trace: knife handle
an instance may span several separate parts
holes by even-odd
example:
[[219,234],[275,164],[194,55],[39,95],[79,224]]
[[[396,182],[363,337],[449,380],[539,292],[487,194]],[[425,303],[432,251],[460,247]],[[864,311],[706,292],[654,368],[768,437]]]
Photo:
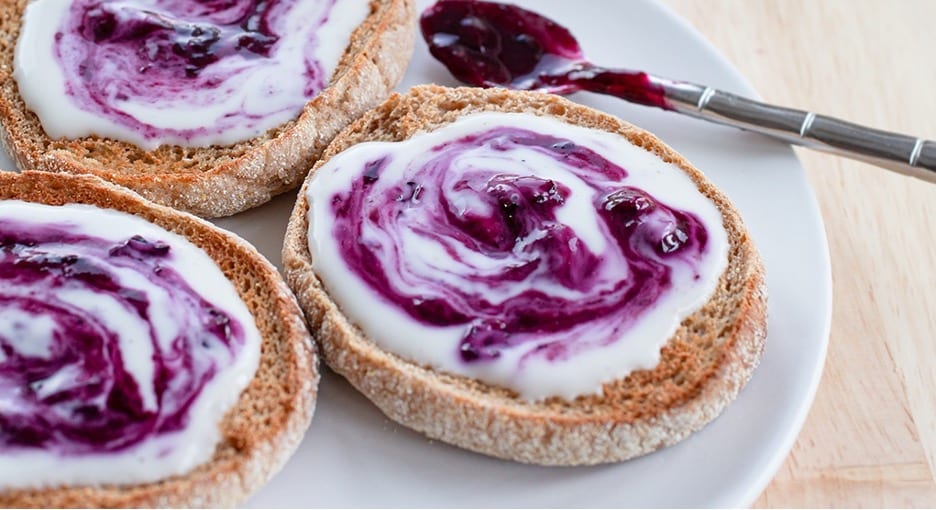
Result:
[[669,107],[674,111],[713,122],[764,134],[790,143],[863,161],[936,184],[936,142],[867,127],[824,115],[764,103],[713,88],[692,83],[675,81],[649,76],[650,82],[663,89]]

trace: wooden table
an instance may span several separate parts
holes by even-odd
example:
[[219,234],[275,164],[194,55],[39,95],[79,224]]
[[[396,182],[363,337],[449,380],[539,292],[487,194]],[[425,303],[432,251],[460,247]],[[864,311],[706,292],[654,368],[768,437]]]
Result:
[[[833,279],[833,317],[828,357],[816,399],[792,453],[755,504],[760,507],[841,507],[936,506],[936,261],[936,186],[846,159],[798,149],[822,211],[831,252]],[[770,102],[828,114],[872,126],[936,140],[936,2],[925,0],[663,0],[718,47]]]

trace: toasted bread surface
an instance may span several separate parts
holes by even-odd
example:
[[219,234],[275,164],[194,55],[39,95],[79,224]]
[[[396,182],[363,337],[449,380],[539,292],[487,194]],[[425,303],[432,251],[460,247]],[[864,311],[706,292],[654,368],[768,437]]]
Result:
[[221,440],[211,460],[186,474],[151,483],[128,485],[83,486],[34,489],[0,490],[0,507],[203,507],[234,506],[242,502],[279,470],[299,444],[310,422],[315,406],[319,376],[317,354],[295,299],[273,266],[245,241],[194,216],[148,202],[134,193],[92,176],[65,175],[42,172],[0,172],[0,200],[14,199],[51,205],[76,203],[92,205],[133,214],[184,237],[207,253],[232,282],[254,318],[263,339],[259,366],[254,378],[220,424]]
[[313,270],[308,244],[308,204],[305,197],[309,177],[300,192],[287,231],[283,253],[286,278],[301,304],[314,335],[319,340],[325,362],[377,405],[389,418],[434,438],[492,456],[545,465],[595,464],[624,460],[675,443],[714,419],[741,390],[759,361],[766,336],[766,285],[763,265],[735,207],[697,169],[653,135],[616,118],[556,96],[499,89],[445,88],[432,85],[415,87],[405,95],[396,94],[341,133],[326,150],[316,168],[341,151],[364,141],[398,141],[447,124],[466,114],[483,111],[522,112],[555,117],[567,123],[612,132],[678,166],[720,210],[729,239],[728,264],[710,301],[684,320],[662,349],[660,363],[652,370],[636,370],[623,379],[604,383],[602,395],[582,396],[570,401],[555,397],[539,402],[522,401],[514,392],[465,377],[438,372],[381,349],[361,332],[331,299]]
[[296,119],[252,139],[228,146],[214,146],[203,148],[166,145],[149,152],[129,143],[93,136],[77,139],[50,139],[45,133],[38,118],[23,102],[13,75],[14,55],[23,13],[29,0],[9,0],[0,4],[0,140],[20,169],[95,175],[134,190],[152,201],[205,217],[227,216],[265,203],[278,194],[297,186],[333,137],[366,110],[386,98],[404,74],[412,52],[415,30],[415,9],[412,0],[371,0],[369,16],[355,31],[326,89],[310,101]]

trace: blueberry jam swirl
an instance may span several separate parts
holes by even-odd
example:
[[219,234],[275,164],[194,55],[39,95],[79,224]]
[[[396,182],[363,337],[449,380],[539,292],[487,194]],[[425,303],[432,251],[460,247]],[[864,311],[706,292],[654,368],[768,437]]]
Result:
[[[72,220],[38,223],[3,215],[0,208],[0,473],[7,484],[91,482],[94,474],[69,474],[68,466],[91,465],[104,459],[118,466],[123,459],[152,462],[153,467],[132,466],[112,480],[104,471],[102,482],[130,481],[165,475],[203,458],[202,450],[213,451],[220,415],[237,397],[252,372],[230,375],[233,366],[239,370],[256,363],[257,335],[255,325],[245,320],[242,308],[216,305],[215,299],[192,287],[185,269],[191,257],[150,229],[144,234],[105,237],[81,231]],[[38,472],[52,458],[64,466],[53,474]],[[219,399],[216,393],[218,384],[232,384]],[[208,424],[194,422],[203,419],[207,408],[212,415]],[[185,444],[188,440],[205,441],[204,445]]]
[[[24,97],[50,135],[75,137],[96,134],[135,143],[147,149],[164,144],[195,145],[228,144],[247,139],[296,117],[306,103],[326,87],[355,26],[363,20],[368,10],[366,0],[136,0],[36,0],[27,8],[23,32],[17,46],[16,75],[21,89],[41,87]],[[55,109],[65,106],[82,114],[65,121],[52,119]],[[59,99],[53,94],[59,89],[65,96]]]
[[[532,116],[499,120],[453,129],[448,139],[438,134],[417,157],[415,148],[384,146],[364,153],[352,163],[334,163],[348,177],[342,186],[324,184],[334,173],[314,182],[329,191],[310,192],[314,255],[327,242],[334,243],[334,255],[368,289],[418,328],[441,331],[451,342],[446,368],[507,384],[524,379],[532,366],[556,368],[575,364],[577,358],[589,357],[609,346],[628,349],[629,335],[655,329],[671,334],[675,312],[659,327],[655,325],[661,310],[679,312],[708,295],[723,247],[716,210],[684,182],[672,193],[655,181],[633,176],[630,162],[613,161],[604,136],[593,143],[580,127],[571,138],[560,127]],[[682,205],[687,192],[689,209],[674,206],[642,186],[645,182]],[[330,282],[328,267],[320,271],[329,290],[346,283]],[[645,358],[653,358],[659,348],[657,344]],[[328,248],[316,263],[321,269]],[[419,342],[434,342],[422,334]]]
[[[271,28],[271,12],[282,0],[238,2],[210,1],[195,5],[177,1],[163,1],[160,6],[165,12],[142,10],[135,6],[98,0],[85,1],[72,3],[72,19],[76,21],[74,29],[83,40],[93,44],[86,59],[78,65],[80,76],[92,79],[96,70],[97,53],[135,59],[139,62],[138,75],[155,80],[175,80],[183,78],[195,78],[209,65],[225,58],[238,54],[247,59],[271,56],[272,47],[280,38]],[[322,81],[310,65],[305,74],[321,87]],[[167,13],[191,11],[192,22]]]

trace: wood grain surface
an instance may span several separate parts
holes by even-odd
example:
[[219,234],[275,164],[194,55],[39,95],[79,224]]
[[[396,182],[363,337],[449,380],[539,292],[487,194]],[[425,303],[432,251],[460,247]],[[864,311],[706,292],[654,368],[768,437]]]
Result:
[[[936,507],[936,244],[936,185],[901,176],[863,163],[798,149],[823,214],[831,254],[833,278],[833,314],[829,353],[817,397],[794,448],[775,477],[754,505],[760,507]],[[936,2],[927,0],[664,0],[665,4],[698,28],[752,83],[766,101],[827,114],[871,126],[936,140],[936,29]]]

